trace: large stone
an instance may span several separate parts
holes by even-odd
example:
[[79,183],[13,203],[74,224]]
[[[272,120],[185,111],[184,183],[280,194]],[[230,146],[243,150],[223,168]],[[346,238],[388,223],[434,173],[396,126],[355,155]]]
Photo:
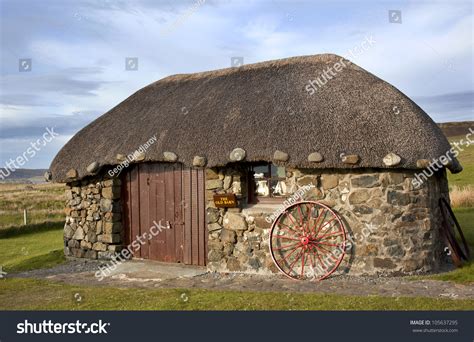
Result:
[[84,239],[85,236],[84,231],[82,227],[78,227],[80,228],[77,228],[73,236],[71,237],[76,240],[80,240]]
[[357,164],[359,161],[359,156],[355,154],[349,155],[345,155],[345,154],[341,156],[341,160],[343,163],[350,164]]
[[96,173],[96,171],[98,171],[100,167],[100,164],[98,162],[94,161],[86,167],[87,172],[91,173],[92,174]]
[[86,236],[86,240],[92,243],[94,243],[98,240],[97,239],[96,233],[94,229],[90,229],[87,233]]
[[254,222],[257,227],[261,229],[267,229],[271,228],[272,223],[271,221],[269,222],[263,217],[257,216],[259,217],[255,217]]
[[394,153],[388,153],[383,159],[383,163],[387,166],[395,166],[401,163],[401,157]]
[[92,247],[92,243],[84,240],[83,239],[80,243],[80,247],[84,249],[91,249]]
[[230,188],[232,184],[232,177],[231,175],[227,175],[224,177],[223,184],[223,189],[226,190]]
[[321,184],[324,190],[335,188],[338,184],[339,180],[337,176],[335,175],[325,175],[321,176]]
[[93,244],[92,249],[98,251],[106,251],[107,249],[107,245],[101,242],[97,242]]
[[349,196],[349,200],[350,204],[361,204],[366,202],[369,198],[369,194],[367,190],[359,190],[352,192]]
[[378,176],[372,175],[362,175],[364,176],[356,177],[351,179],[351,184],[353,187],[368,188],[369,188],[381,185],[378,179]]
[[215,189],[222,188],[223,184],[223,181],[218,179],[215,179],[211,180],[207,180],[206,183],[206,190],[210,190]]
[[423,169],[424,168],[428,168],[430,165],[430,161],[427,159],[421,159],[417,160],[416,164],[417,168]]
[[72,238],[75,232],[74,231],[70,225],[66,224],[64,228],[64,237],[68,239]]
[[389,190],[387,193],[387,202],[390,204],[400,206],[404,206],[409,204],[410,202],[410,197],[408,193],[405,193],[397,191]]
[[145,153],[143,152],[135,151],[133,154],[133,160],[136,161],[143,161],[145,158]]
[[220,216],[219,210],[215,208],[207,208],[207,223],[210,224],[217,222]]
[[396,267],[396,266],[391,259],[385,258],[384,259],[380,258],[374,258],[373,262],[374,266],[374,267],[381,268],[386,268],[391,269]]
[[113,187],[106,187],[102,188],[101,193],[102,191],[102,196],[107,199],[119,199],[121,194],[121,190],[120,187],[116,186],[111,186]]
[[218,250],[212,249],[214,250],[210,250],[208,254],[208,261],[212,262],[219,261],[223,258],[223,252]]
[[119,243],[121,239],[120,238],[120,234],[102,234],[101,236],[100,234],[98,239],[100,242],[109,243]]
[[113,203],[111,199],[104,199],[104,198],[100,200],[100,208],[102,212],[111,212],[113,209]]
[[178,156],[175,153],[166,151],[166,152],[163,153],[164,160],[167,161],[172,162],[176,162],[178,160]]
[[242,271],[242,267],[240,263],[237,258],[233,257],[229,257],[231,258],[228,258],[226,266],[229,271],[234,272]]
[[226,242],[235,243],[236,241],[236,232],[232,230],[224,229],[221,232],[220,239],[222,242]]
[[288,161],[289,157],[290,156],[286,153],[282,151],[277,150],[274,152],[273,159],[277,161],[281,161],[285,162]]
[[84,258],[91,259],[97,259],[97,251],[89,249],[84,252]]
[[322,192],[320,189],[316,188],[313,188],[309,190],[305,192],[305,193],[303,196],[305,200],[318,200],[323,198],[324,197]]
[[50,171],[46,171],[44,174],[44,178],[46,182],[48,182],[52,180],[52,173]]
[[74,179],[78,177],[78,173],[76,169],[70,169],[66,174],[66,178],[70,179]]
[[122,226],[121,222],[105,222],[104,227],[104,233],[107,234],[111,234],[118,233],[122,231]]
[[215,223],[208,224],[208,226],[207,227],[209,232],[212,232],[217,231],[221,229],[222,229],[222,227],[219,223],[215,222]]
[[310,185],[315,186],[317,186],[318,182],[317,176],[312,176],[308,175],[302,177],[297,180],[297,184],[300,186]]
[[229,159],[234,162],[241,161],[245,158],[246,154],[246,152],[244,149],[240,148],[235,148],[230,154]]
[[229,212],[228,211],[224,217],[223,223],[224,227],[224,228],[232,230],[239,230],[239,231],[248,229],[247,228],[247,223],[244,218],[240,215],[235,213]]
[[203,167],[207,164],[207,160],[206,157],[200,156],[195,156],[193,159],[193,166],[198,167]]
[[308,155],[308,161],[310,162],[314,162],[318,163],[323,161],[323,156],[318,152],[314,152]]

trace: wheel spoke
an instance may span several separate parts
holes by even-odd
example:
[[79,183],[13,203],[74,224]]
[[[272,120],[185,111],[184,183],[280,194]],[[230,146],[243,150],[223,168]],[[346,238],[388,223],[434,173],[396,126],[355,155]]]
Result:
[[299,247],[300,244],[298,243],[294,244],[285,246],[277,247],[279,248],[275,248],[272,250],[280,250],[280,251],[285,249],[288,248]]
[[327,234],[322,236],[320,236],[318,240],[320,241],[324,240],[324,238],[332,236],[336,236],[343,235],[343,232],[339,231],[335,231],[337,232]]
[[[321,213],[318,217],[316,221],[314,226],[313,227],[312,231],[315,231],[316,227],[318,227],[318,226],[320,222],[321,218],[323,218],[323,222],[324,222],[326,215],[328,211],[327,209],[324,209],[324,217]],[[319,228],[316,232],[315,237],[319,232]]]
[[301,274],[301,278],[303,278],[304,271],[305,259],[305,253],[303,248],[302,261],[302,265]]
[[322,229],[329,223],[330,223],[336,219],[336,217],[333,217],[318,229],[318,233],[315,236],[315,238],[317,238],[319,234],[319,232],[322,232]]
[[289,240],[300,241],[300,239],[288,237],[281,235],[276,235],[273,237],[277,238]]

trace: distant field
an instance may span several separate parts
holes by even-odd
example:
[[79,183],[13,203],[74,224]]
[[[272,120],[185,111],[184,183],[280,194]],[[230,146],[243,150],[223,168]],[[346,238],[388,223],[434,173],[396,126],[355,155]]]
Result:
[[[450,186],[456,185],[461,187],[468,186],[474,186],[474,144],[465,144],[460,146],[461,150],[459,152],[458,159],[463,167],[463,171],[460,173],[454,175],[448,172],[448,178]],[[460,142],[462,139],[466,139],[465,135],[462,135],[449,138],[450,143]],[[471,139],[474,141],[474,134]]]
[[0,186],[0,229],[13,226],[19,226],[23,225],[23,211],[27,208],[28,218],[27,224],[35,224],[50,221],[62,221],[64,218],[64,206],[65,204],[64,185],[47,183],[43,184],[24,184],[2,183]]

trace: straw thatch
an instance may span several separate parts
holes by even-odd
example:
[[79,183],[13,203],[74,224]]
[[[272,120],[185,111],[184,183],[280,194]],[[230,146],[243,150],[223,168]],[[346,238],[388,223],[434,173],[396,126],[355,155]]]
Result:
[[[204,157],[208,167],[228,164],[230,154],[236,147],[245,150],[245,161],[272,161],[277,151],[287,153],[287,161],[279,161],[285,165],[307,168],[387,168],[382,159],[391,152],[402,158],[397,168],[417,169],[417,160],[424,159],[430,160],[446,153],[450,146],[440,129],[421,108],[394,87],[361,68],[345,60],[347,66],[311,96],[305,89],[309,80],[315,79],[342,58],[338,56],[326,54],[291,58],[201,73],[170,76],[149,85],[138,91],[77,133],[59,152],[52,163],[50,170],[54,181],[66,181],[68,170],[77,169],[77,179],[91,174],[86,167],[97,161],[101,166],[118,164],[117,154],[128,155],[156,134],[157,140],[146,152],[141,162],[170,160],[164,157],[163,152],[173,152],[179,161],[191,167],[196,156]],[[316,152],[322,161],[308,161],[308,155]],[[453,171],[460,170],[456,161]]]

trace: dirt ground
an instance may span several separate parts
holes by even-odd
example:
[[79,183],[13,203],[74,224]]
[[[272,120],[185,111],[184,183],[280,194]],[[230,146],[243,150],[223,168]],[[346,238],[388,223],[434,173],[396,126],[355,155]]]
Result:
[[38,278],[64,282],[75,285],[124,287],[131,288],[183,288],[225,290],[258,291],[306,292],[348,295],[398,297],[421,297],[463,299],[474,299],[474,286],[458,284],[450,282],[424,279],[415,280],[404,277],[372,277],[336,276],[319,282],[303,281],[295,281],[280,275],[269,276],[265,275],[231,274],[209,273],[203,268],[167,264],[149,261],[129,261],[118,266],[111,274],[99,281],[95,274],[104,263],[96,261],[71,260],[66,263],[50,269],[37,270],[8,275],[12,277]]

